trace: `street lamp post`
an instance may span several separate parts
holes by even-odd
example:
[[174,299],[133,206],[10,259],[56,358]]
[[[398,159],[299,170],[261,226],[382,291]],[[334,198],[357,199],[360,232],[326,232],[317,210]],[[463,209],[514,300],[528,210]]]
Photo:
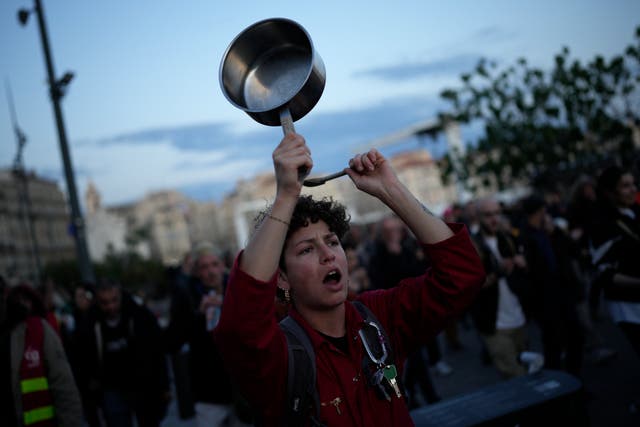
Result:
[[[34,10],[37,16],[47,71],[50,95],[52,101],[59,140],[71,211],[71,227],[76,246],[76,250],[81,276],[84,281],[94,281],[94,275],[86,242],[84,221],[80,210],[72,165],[60,102],[67,86],[73,77],[72,73],[66,72],[62,78],[56,80],[51,53],[49,46],[43,10],[40,0],[34,0]],[[21,9],[17,12],[19,21],[22,25],[26,25],[31,10]]]

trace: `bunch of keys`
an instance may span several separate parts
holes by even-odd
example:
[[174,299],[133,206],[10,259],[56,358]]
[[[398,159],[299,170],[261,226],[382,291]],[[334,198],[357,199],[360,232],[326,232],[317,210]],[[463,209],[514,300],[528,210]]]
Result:
[[402,396],[396,379],[397,375],[397,371],[395,365],[391,364],[392,365],[381,365],[378,369],[373,375],[373,385],[377,387],[382,396],[388,401],[391,401],[391,398],[387,392],[387,386],[385,386],[385,381],[391,389],[392,388],[397,398],[401,398]]

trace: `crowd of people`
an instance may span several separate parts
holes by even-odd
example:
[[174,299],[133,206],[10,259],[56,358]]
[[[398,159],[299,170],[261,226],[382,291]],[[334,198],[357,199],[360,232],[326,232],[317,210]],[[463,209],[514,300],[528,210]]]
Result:
[[[430,376],[455,374],[443,358],[441,331],[449,347],[464,351],[456,335],[459,321],[472,323],[484,350],[481,356],[506,379],[529,374],[543,368],[564,370],[580,379],[585,358],[604,364],[617,355],[593,325],[605,309],[640,357],[640,200],[633,173],[614,165],[603,169],[596,177],[580,177],[565,198],[534,192],[510,203],[490,196],[450,207],[440,218],[421,205],[398,180],[382,155],[374,150],[352,159],[347,173],[358,188],[387,204],[390,213],[375,224],[349,224],[345,209],[330,199],[317,200],[301,195],[298,168],[313,166],[303,139],[295,134],[285,137],[273,154],[278,190],[274,203],[261,214],[247,247],[228,263],[219,248],[199,242],[170,275],[172,285],[167,325],[162,325],[151,310],[114,277],[77,285],[66,316],[56,313],[49,293],[26,284],[10,287],[2,280],[0,393],[3,403],[0,418],[9,426],[160,426],[171,400],[176,398],[180,416],[202,426],[276,425],[296,411],[287,406],[292,378],[286,369],[291,347],[279,321],[292,318],[307,336],[313,349],[314,388],[301,410],[305,425],[410,425],[410,409],[442,400]],[[376,328],[382,344],[374,350],[360,331],[364,323]],[[543,352],[532,351],[529,334],[532,327],[539,330]],[[356,302],[368,307],[363,313]]]

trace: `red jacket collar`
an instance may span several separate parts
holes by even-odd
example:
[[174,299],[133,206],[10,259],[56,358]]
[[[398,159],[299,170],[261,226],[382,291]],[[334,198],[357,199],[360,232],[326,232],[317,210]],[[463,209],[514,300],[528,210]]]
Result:
[[[358,311],[351,302],[345,300],[346,332],[347,337],[353,339],[354,337],[358,337],[358,332],[364,324],[364,320]],[[322,345],[328,345],[329,341],[313,328],[308,323],[294,307],[290,310],[289,315],[301,325],[309,337],[315,350]]]

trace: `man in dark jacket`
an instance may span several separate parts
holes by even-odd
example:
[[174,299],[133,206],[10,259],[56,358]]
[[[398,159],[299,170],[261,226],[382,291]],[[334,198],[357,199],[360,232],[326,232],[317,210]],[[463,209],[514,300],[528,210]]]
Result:
[[134,414],[139,427],[157,427],[165,416],[169,395],[168,372],[162,340],[161,330],[154,315],[146,307],[135,302],[121,287],[119,283],[103,280],[98,283],[96,290],[96,304],[89,319],[89,327],[83,327],[84,334],[78,343],[83,352],[78,359],[84,361],[79,369],[83,372],[82,378],[87,378],[89,382],[85,388],[96,394],[105,419],[109,427],[133,426]]
[[225,266],[220,255],[211,243],[200,243],[192,251],[193,272],[183,272],[188,274],[180,274],[175,285],[170,312],[171,316],[170,323],[166,331],[166,340],[169,352],[175,353],[188,344],[188,368],[191,391],[195,405],[196,425],[212,427],[220,425],[232,415],[233,396],[231,382],[224,368],[222,360],[212,337],[212,331],[216,324],[219,316],[227,278]]
[[540,328],[545,360],[545,369],[564,369],[576,376],[580,376],[583,355],[584,331],[580,326],[576,309],[577,291],[580,285],[569,264],[571,251],[569,239],[557,230],[546,210],[546,202],[541,196],[534,194],[521,201],[525,221],[520,230],[529,269],[529,275],[535,287],[535,304],[533,315]]

